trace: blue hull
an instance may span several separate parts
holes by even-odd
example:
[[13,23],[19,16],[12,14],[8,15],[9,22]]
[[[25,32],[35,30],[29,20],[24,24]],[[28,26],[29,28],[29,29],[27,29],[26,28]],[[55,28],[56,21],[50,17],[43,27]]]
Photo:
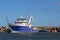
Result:
[[29,28],[25,26],[11,26],[12,31],[23,32],[39,32],[39,30],[33,30],[33,28]]

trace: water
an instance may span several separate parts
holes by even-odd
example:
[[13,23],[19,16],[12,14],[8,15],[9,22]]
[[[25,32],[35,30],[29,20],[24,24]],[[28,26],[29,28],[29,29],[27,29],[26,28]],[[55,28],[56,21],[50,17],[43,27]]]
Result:
[[6,33],[0,33],[0,40],[60,40],[60,33],[53,33],[41,32],[43,33],[39,33],[27,34],[18,34]]

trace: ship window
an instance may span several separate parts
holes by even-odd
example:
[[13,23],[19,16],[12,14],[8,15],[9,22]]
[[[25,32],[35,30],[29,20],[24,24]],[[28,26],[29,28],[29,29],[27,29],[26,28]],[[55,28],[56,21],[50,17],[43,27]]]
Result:
[[27,22],[14,22],[17,23],[29,23]]
[[22,22],[16,22],[14,23],[18,23],[22,24]]
[[22,20],[28,20],[25,18],[16,19],[19,21],[20,20],[24,21]]

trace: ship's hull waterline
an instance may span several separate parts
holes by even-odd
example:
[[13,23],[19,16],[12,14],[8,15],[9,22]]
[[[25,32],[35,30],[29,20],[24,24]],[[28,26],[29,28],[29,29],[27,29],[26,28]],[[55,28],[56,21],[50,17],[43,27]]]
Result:
[[11,33],[30,33],[39,32],[39,30],[34,30],[33,28],[29,28],[25,26],[13,26],[9,27],[11,28]]

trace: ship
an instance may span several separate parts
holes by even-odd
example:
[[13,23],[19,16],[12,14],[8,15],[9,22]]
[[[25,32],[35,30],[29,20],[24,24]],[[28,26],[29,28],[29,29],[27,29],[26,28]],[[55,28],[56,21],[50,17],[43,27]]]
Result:
[[19,19],[18,17],[14,23],[10,23],[9,26],[11,33],[33,33],[41,31],[40,30],[34,27],[32,27],[32,25],[30,23],[32,19],[32,16],[29,17],[29,20],[21,16]]

